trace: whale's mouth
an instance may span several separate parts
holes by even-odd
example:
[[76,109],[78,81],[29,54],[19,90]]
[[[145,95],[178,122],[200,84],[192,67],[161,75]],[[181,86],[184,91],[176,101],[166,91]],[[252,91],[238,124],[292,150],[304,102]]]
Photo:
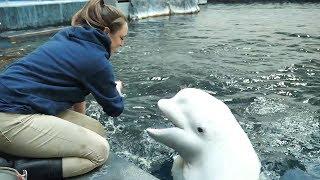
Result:
[[[172,117],[168,115],[165,115],[168,120],[172,123],[174,127],[181,129],[185,129],[184,128],[181,122],[180,122]],[[162,112],[165,114],[163,111]]]

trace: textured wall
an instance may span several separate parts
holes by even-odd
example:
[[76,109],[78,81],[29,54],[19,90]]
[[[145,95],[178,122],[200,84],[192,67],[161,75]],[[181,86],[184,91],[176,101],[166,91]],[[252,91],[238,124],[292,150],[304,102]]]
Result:
[[139,19],[152,16],[167,15],[171,12],[170,11],[167,1],[168,0],[131,0],[131,6],[129,14],[130,14],[130,18],[135,19]]
[[[8,0],[8,2],[3,2],[6,0],[0,0],[0,32],[11,30],[27,29],[29,28],[33,29],[46,26],[53,26],[70,23],[71,18],[76,11],[83,7],[87,0],[67,0],[27,1],[19,1]],[[103,0],[108,4],[113,4],[125,12],[123,13],[133,19],[139,19],[154,16],[198,12],[199,8],[198,4],[202,4],[207,2],[207,0],[131,0],[131,2],[123,3],[117,3],[117,0]]]
[[[139,19],[148,17],[153,16],[168,15],[172,14],[191,13],[198,12],[199,10],[199,5],[198,7],[199,0],[131,0],[131,5],[129,15],[130,13],[130,18],[135,19]],[[200,0],[203,1],[205,0]]]
[[46,3],[38,4],[31,4],[15,6],[13,4],[9,6],[0,6],[0,32],[3,31],[18,29],[34,28],[52,25],[65,24],[69,23],[73,14],[81,8],[85,3],[84,1],[80,2],[65,2],[45,4]]
[[199,1],[197,0],[169,0],[169,5],[171,12],[171,14],[191,13],[198,12],[200,10],[198,4]]

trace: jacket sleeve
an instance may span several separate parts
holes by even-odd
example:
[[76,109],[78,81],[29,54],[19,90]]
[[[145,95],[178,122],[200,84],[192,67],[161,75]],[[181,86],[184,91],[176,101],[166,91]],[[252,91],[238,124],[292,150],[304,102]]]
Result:
[[95,98],[99,104],[103,107],[104,112],[108,114],[110,116],[114,117],[118,116],[123,112],[124,106],[123,98],[122,98],[117,90],[112,67],[106,67],[85,78],[84,82],[83,82],[85,86]]

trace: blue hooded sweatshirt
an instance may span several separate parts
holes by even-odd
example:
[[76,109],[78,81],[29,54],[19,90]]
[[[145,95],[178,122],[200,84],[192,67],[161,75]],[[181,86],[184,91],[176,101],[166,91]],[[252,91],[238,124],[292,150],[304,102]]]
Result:
[[37,113],[51,115],[56,115],[71,107],[75,103],[84,101],[86,96],[91,93],[107,114],[114,117],[121,114],[124,107],[123,100],[116,89],[116,86],[113,68],[109,60],[111,40],[103,31],[86,26],[82,27],[69,27],[62,30],[52,37],[53,38],[28,55],[9,66],[5,71],[0,74],[0,112],[6,112],[22,114],[32,114]]

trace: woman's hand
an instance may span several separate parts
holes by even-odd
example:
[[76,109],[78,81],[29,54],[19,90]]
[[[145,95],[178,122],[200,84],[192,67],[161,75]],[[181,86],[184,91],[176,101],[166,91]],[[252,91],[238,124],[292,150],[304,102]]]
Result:
[[122,92],[121,92],[123,88],[123,83],[120,81],[115,81],[116,85],[116,88],[120,95],[121,96],[123,97]]

